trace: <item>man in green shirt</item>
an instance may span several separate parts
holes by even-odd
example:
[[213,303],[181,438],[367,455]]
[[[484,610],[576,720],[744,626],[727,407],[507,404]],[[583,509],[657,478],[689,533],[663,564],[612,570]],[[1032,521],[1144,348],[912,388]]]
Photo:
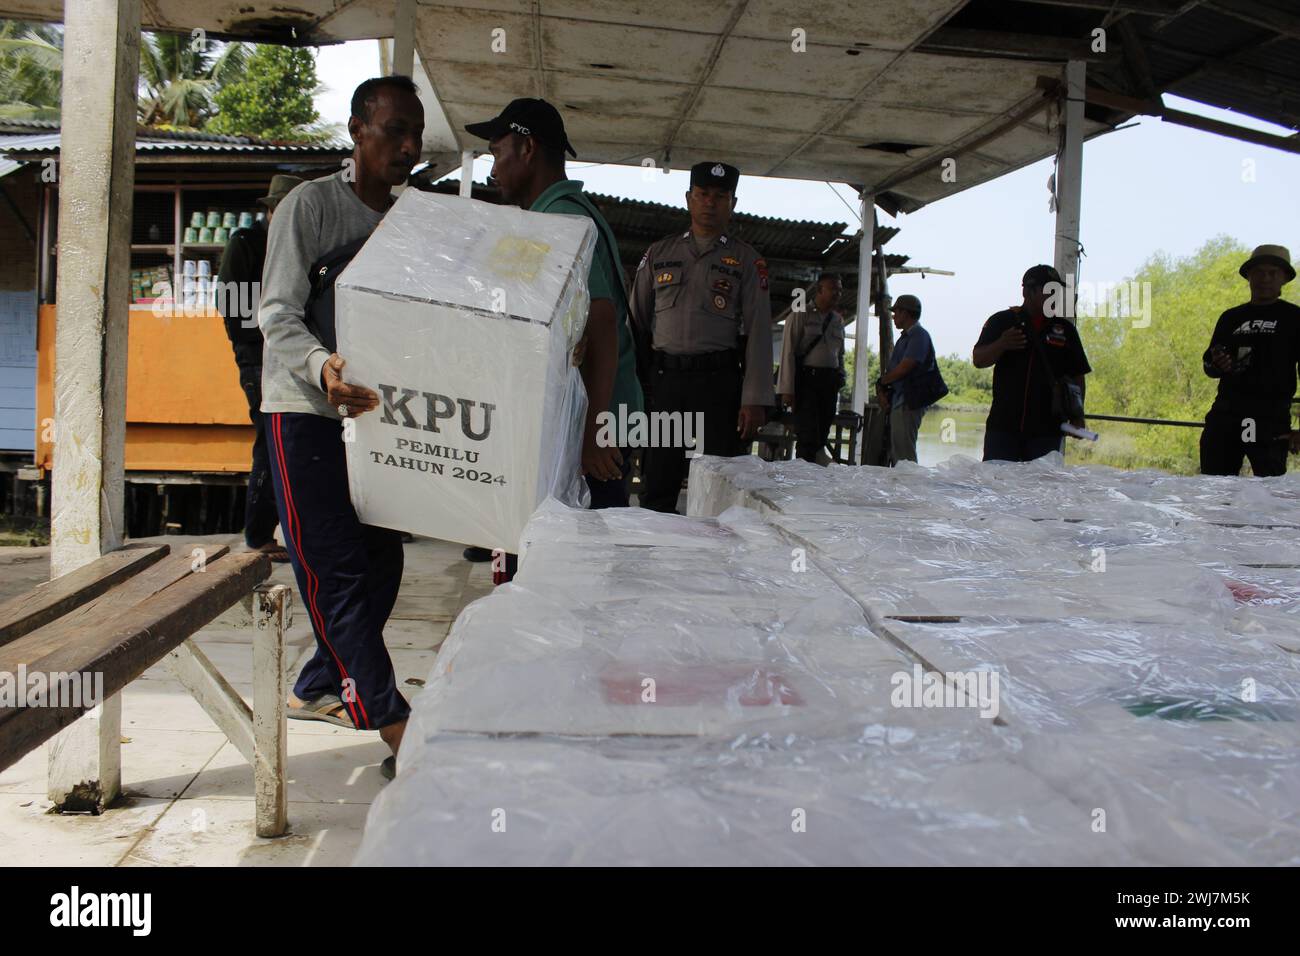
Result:
[[[626,287],[612,231],[599,211],[582,192],[582,183],[566,178],[565,151],[577,158],[568,140],[559,112],[542,99],[514,99],[497,118],[465,127],[469,133],[487,140],[494,159],[492,175],[506,202],[538,212],[587,216],[597,227],[597,241],[588,278],[591,300],[584,336],[574,353],[589,397],[582,452],[582,469],[591,492],[591,508],[628,507],[629,449],[599,443],[597,415],[608,410],[617,420],[644,411],[643,393],[636,375],[634,346],[628,323]],[[614,433],[626,433],[626,429],[610,429]]]

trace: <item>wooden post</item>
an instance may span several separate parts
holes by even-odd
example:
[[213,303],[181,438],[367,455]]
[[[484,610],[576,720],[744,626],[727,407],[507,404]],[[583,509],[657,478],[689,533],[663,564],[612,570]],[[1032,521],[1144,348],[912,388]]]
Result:
[[890,360],[894,340],[891,308],[892,299],[888,291],[888,269],[882,246],[875,246],[873,264],[877,276],[877,288],[876,309],[879,325],[879,338],[880,342],[879,359],[881,370],[884,371]]
[[[1054,266],[1070,288],[1077,287],[1078,277],[1084,106],[1086,93],[1086,62],[1072,60],[1066,64],[1066,103],[1064,113],[1064,146],[1056,172],[1057,209]],[[1073,319],[1073,302],[1069,316]]]
[[288,690],[285,668],[285,630],[291,625],[292,589],[282,585],[261,585],[255,590],[254,683],[253,726],[255,745],[254,777],[256,834],[260,837],[282,836],[287,827],[287,732],[285,712]]
[[[119,546],[123,533],[126,342],[129,295],[129,250],[134,180],[134,151],[140,41],[140,0],[80,0],[65,7],[61,154],[59,164],[59,267],[57,279],[58,313],[54,393],[55,437],[52,485],[51,577],[58,577]],[[120,793],[120,697],[114,695],[50,742],[47,793],[57,809],[99,811]]]
[[854,412],[863,416],[865,426],[865,407],[870,397],[868,358],[868,319],[871,302],[871,273],[875,226],[875,213],[874,194],[864,193],[860,197],[860,214],[863,230],[859,253],[857,310],[855,322],[855,371],[852,391],[851,406]]

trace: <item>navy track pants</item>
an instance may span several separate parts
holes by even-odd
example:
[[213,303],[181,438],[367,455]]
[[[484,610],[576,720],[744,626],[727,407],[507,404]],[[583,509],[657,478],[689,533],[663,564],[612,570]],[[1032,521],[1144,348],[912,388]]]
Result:
[[374,730],[408,718],[409,706],[396,687],[396,677],[382,632],[396,600],[403,572],[403,550],[400,532],[361,524],[350,501],[340,422],[313,414],[267,413],[266,427],[275,495],[290,560],[316,639],[316,651],[297,679],[293,693],[305,702],[330,692],[342,698],[356,728]]

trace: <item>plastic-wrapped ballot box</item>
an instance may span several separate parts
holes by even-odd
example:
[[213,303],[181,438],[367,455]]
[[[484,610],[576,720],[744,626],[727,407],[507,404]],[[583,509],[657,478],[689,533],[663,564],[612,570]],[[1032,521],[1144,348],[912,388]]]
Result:
[[595,226],[585,217],[545,214],[407,189],[335,283],[338,351],[346,361],[344,379],[378,391],[380,406],[343,426],[351,494],[359,518],[365,523],[468,544],[515,551],[524,523],[547,496],[580,506],[585,490],[579,472],[586,394],[570,355],[584,329],[589,301],[586,281],[595,242]]

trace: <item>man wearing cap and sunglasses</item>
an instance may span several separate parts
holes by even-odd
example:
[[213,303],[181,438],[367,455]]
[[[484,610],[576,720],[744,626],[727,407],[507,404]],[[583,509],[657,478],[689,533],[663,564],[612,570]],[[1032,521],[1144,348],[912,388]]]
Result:
[[[247,547],[267,553],[275,561],[288,562],[287,551],[275,542],[274,533],[278,523],[277,507],[271,480],[264,423],[260,410],[262,395],[261,386],[264,340],[256,318],[266,252],[268,227],[279,202],[305,180],[292,175],[276,175],[272,178],[268,194],[257,201],[268,209],[266,217],[232,233],[223,253],[217,279],[220,292],[217,299],[228,337],[232,343],[241,385],[248,402],[250,419],[255,431],[246,495],[244,533]],[[258,290],[256,294],[248,295],[247,290]]]
[[[1085,377],[1091,370],[1075,325],[1063,316],[1045,314],[1053,296],[1059,301],[1065,286],[1056,268],[1042,264],[1031,267],[1022,278],[1023,304],[995,314],[986,321],[971,356],[976,368],[994,367],[992,404],[986,425],[983,460],[1026,462],[1063,449],[1061,425],[1065,420],[1080,428],[1084,425],[1082,411]],[[1076,395],[1075,408],[1061,408],[1057,396],[1068,388]]]
[[1200,443],[1200,461],[1202,474],[1238,476],[1244,457],[1249,459],[1254,476],[1279,476],[1286,472],[1288,450],[1300,453],[1300,431],[1291,430],[1291,403],[1297,388],[1297,368],[1300,363],[1300,307],[1281,299],[1282,286],[1296,277],[1288,249],[1279,245],[1260,245],[1239,268],[1239,274],[1249,282],[1251,301],[1223,312],[1216,324],[1209,347],[1203,355],[1203,369],[1208,376],[1219,379],[1217,397],[1206,417]]
[[[750,245],[728,234],[739,175],[738,169],[720,162],[703,162],[692,167],[687,200],[691,228],[653,243],[642,258],[635,275],[631,299],[632,329],[637,344],[638,364],[651,413],[703,414],[703,454],[727,456],[743,455],[766,419],[765,409],[775,403],[771,319],[766,262]],[[674,513],[687,467],[684,448],[647,448],[642,468],[643,488],[639,502],[648,509]]]

